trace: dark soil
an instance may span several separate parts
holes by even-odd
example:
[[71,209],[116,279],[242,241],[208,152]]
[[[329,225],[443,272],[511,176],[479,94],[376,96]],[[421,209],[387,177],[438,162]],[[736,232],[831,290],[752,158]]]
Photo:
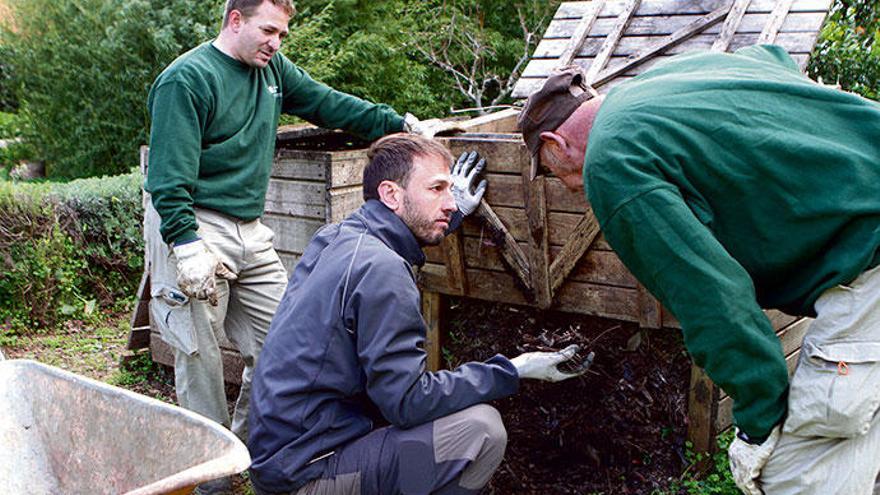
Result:
[[655,489],[666,489],[671,479],[677,479],[684,466],[688,384],[690,365],[678,332],[667,330],[640,331],[638,325],[580,315],[545,313],[532,309],[454,298],[444,316],[449,332],[443,343],[445,359],[449,368],[470,360],[486,360],[497,352],[512,357],[524,352],[558,350],[572,344],[580,344],[582,358],[590,351],[596,352],[594,364],[584,376],[555,384],[524,380],[518,394],[493,404],[501,411],[508,433],[509,443],[504,462],[489,485],[488,494],[646,494]]

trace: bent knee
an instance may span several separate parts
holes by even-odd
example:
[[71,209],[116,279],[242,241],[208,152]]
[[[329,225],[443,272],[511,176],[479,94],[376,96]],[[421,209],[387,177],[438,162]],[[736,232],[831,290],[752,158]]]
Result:
[[496,445],[507,445],[507,432],[500,414],[498,410],[491,406],[486,404],[478,404],[467,409],[461,412],[468,412],[469,421],[475,433],[480,434],[484,434],[487,442]]

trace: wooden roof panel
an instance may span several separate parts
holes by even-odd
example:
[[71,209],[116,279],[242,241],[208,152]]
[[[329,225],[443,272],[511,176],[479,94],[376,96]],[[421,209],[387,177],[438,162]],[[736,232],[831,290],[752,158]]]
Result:
[[[633,63],[634,59],[646,59],[645,52],[657,53],[653,57],[658,59],[692,50],[726,49],[731,51],[771,39],[791,53],[801,67],[805,66],[833,0],[642,0],[628,21],[619,40],[607,39],[626,18],[623,14],[627,8],[632,8],[633,0],[596,0],[581,2],[566,2],[561,5],[513,91],[514,98],[524,98],[540,87],[543,81],[556,66],[563,65],[560,56],[589,70],[595,57],[604,50],[611,52],[605,63],[587,76],[598,80],[597,89],[607,91],[602,85],[616,85],[615,78],[629,78],[642,72],[657,62],[649,60],[617,73],[614,69]],[[726,31],[733,37],[720,38]]]

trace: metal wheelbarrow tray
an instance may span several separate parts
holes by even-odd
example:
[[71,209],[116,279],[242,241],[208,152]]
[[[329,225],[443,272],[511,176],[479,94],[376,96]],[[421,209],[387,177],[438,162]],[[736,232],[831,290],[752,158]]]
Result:
[[194,486],[204,481],[241,472],[249,466],[250,458],[246,448],[233,434],[220,425],[189,411],[125,390],[29,360],[0,361],[0,493],[7,494],[132,494],[189,493]]

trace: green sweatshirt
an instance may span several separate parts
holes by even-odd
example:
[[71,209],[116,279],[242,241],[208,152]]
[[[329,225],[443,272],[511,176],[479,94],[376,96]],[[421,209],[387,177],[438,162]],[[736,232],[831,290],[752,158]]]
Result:
[[680,321],[691,358],[734,399],[734,416],[739,427],[752,437],[763,437],[785,416],[788,376],[780,344],[760,307],[777,308],[796,315],[814,315],[813,303],[825,289],[850,281],[880,261],[880,104],[814,83],[802,75],[783,48],[757,45],[732,54],[700,53],[681,55],[612,90],[601,107],[589,137],[584,170],[586,192],[609,243],[629,269]]
[[281,112],[295,115],[322,127],[343,129],[369,140],[403,129],[403,119],[389,107],[370,103],[332,89],[311,79],[308,74],[278,53],[264,69],[253,68],[224,54],[208,42],[182,55],[163,71],[151,88],[147,104],[152,118],[149,165],[145,188],[152,196],[153,204],[161,218],[160,231],[166,243],[196,239],[197,224],[192,207],[208,208],[245,221],[256,219],[262,215],[273,158],[277,124]]

